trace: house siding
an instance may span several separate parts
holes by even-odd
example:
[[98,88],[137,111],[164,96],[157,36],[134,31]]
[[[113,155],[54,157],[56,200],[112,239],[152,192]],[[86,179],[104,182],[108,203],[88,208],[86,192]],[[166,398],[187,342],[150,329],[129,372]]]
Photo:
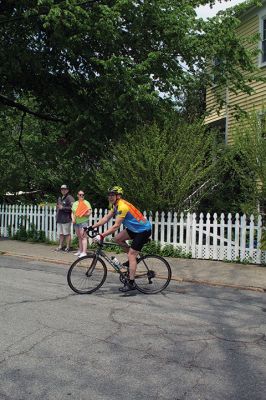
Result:
[[[232,143],[232,136],[234,129],[238,127],[238,122],[234,114],[234,107],[236,106],[240,107],[243,111],[250,112],[254,110],[261,110],[266,103],[266,83],[254,81],[248,84],[253,88],[253,93],[249,95],[242,92],[234,93],[228,89],[227,92],[227,107],[224,107],[220,112],[220,116],[215,110],[215,104],[216,106],[215,96],[212,88],[208,88],[206,96],[207,112],[208,113],[205,119],[206,124],[212,123],[219,120],[224,115],[227,119],[227,130],[226,135],[228,144]],[[256,11],[255,15],[247,16],[238,29],[239,37],[249,37],[259,32],[260,22],[259,14],[262,15],[264,10],[266,15],[266,5],[264,7]],[[266,66],[260,68],[260,76],[266,78]],[[258,43],[251,44],[247,42],[247,48],[252,50],[252,46],[258,46]],[[257,55],[254,58],[254,64],[258,65],[259,60]],[[244,76],[248,75],[246,72]]]

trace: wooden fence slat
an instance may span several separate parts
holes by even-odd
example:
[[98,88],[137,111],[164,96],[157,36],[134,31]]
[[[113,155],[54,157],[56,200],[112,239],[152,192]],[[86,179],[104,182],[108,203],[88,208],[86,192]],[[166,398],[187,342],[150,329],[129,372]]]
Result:
[[227,258],[228,260],[232,260],[232,248],[231,244],[232,236],[232,217],[231,213],[228,214],[227,225]]
[[254,253],[254,217],[252,214],[250,218],[249,229],[249,258],[253,259]]
[[218,226],[217,217],[217,213],[214,213],[213,218],[213,259],[216,259],[217,261],[217,248],[218,250],[217,241],[217,236]]
[[196,223],[197,225],[196,217],[196,213],[193,213],[192,218],[191,238],[191,248],[192,258],[196,258]]
[[224,249],[225,227],[225,217],[223,212],[221,215],[220,232],[220,251],[219,260],[223,260],[225,258]]
[[206,242],[205,257],[203,258],[209,259],[210,255],[210,224],[211,226],[210,219],[210,213],[207,213],[206,228]]
[[240,236],[240,260],[243,261],[246,257],[246,221],[246,217],[245,213],[242,217],[241,215],[240,223],[240,227],[241,231]]
[[258,216],[257,229],[257,250],[256,261],[259,265],[261,263],[262,255],[262,251],[260,249],[259,245],[261,240],[262,234],[262,216],[260,215]]
[[186,253],[189,253],[191,249],[191,217],[190,213],[187,213],[186,224]]

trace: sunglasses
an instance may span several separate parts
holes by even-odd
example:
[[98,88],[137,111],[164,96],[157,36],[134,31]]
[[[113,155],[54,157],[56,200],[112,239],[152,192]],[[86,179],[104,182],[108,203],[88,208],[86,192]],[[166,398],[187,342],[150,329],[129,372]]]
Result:
[[82,193],[78,193],[78,196],[82,196],[83,198],[84,194]]

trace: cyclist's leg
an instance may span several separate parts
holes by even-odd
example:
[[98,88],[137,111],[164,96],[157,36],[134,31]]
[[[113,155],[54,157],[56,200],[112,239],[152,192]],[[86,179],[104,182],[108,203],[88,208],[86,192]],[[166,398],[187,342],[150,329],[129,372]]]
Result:
[[146,231],[138,233],[134,233],[134,235],[131,231],[130,234],[133,239],[131,246],[128,253],[129,263],[130,280],[134,280],[135,278],[136,271],[137,267],[137,257],[145,244],[146,243],[147,243],[151,234],[151,230],[147,231]]
[[128,233],[133,240],[130,247],[128,252],[129,266],[129,281],[125,284],[124,288],[118,289],[124,292],[137,289],[136,288],[135,282],[135,278],[137,267],[137,257],[139,253],[144,245],[148,240],[151,234],[151,231],[142,232],[140,233],[136,233],[129,231]]
[[114,237],[114,241],[124,250],[124,252],[128,253],[130,247],[129,246],[125,241],[130,239],[130,237],[126,229],[125,229],[119,233]]
[[134,281],[137,268],[137,257],[139,253],[139,251],[135,250],[131,247],[130,247],[128,252],[129,266],[129,279]]

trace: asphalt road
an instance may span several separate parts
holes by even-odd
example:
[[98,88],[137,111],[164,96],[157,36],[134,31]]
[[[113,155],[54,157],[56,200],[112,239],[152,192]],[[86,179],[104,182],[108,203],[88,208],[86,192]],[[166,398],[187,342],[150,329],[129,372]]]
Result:
[[138,293],[128,296],[118,292],[119,283],[117,275],[110,273],[103,287],[94,294],[82,296],[72,293],[66,282],[66,267],[8,257],[0,256],[0,400],[72,400],[197,400],[265,400],[266,362],[266,297],[264,293],[186,284],[171,283],[168,289],[162,294],[149,296]]

